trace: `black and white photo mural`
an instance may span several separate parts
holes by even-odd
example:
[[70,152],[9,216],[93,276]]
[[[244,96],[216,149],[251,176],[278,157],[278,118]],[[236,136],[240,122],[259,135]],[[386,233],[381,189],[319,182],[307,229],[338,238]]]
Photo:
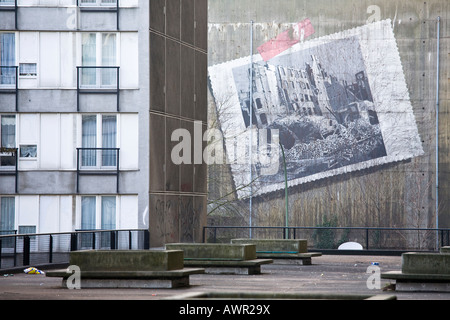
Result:
[[[415,157],[423,153],[396,43],[390,20],[385,20],[327,36],[297,43],[279,54],[267,59],[258,54],[209,67],[210,81],[225,144],[226,153],[236,185],[247,185],[256,178],[253,193],[258,195],[284,188],[284,170],[281,147],[284,152],[289,186]],[[237,193],[242,197],[246,195],[247,190],[243,189]],[[252,159],[248,158],[251,144]]]

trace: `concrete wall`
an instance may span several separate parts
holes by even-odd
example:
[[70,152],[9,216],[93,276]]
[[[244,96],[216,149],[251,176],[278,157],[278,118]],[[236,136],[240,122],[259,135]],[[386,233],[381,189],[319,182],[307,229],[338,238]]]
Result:
[[[435,121],[436,115],[437,16],[441,17],[439,97],[440,104],[439,141],[439,227],[450,227],[449,200],[450,177],[449,140],[449,109],[448,80],[450,47],[449,36],[449,3],[445,0],[420,1],[352,0],[323,0],[313,1],[291,0],[278,1],[262,0],[251,1],[233,0],[209,0],[209,67],[226,62],[250,56],[250,20],[254,21],[253,53],[258,54],[257,48],[306,19],[310,20],[315,32],[306,39],[305,43],[333,34],[389,19],[393,30],[418,132],[424,153],[406,160],[392,162],[362,170],[350,172],[294,186],[289,189],[289,226],[311,226],[322,225],[324,218],[337,217],[338,226],[436,227],[435,209],[436,201],[435,175],[436,157]],[[253,198],[253,220],[255,225],[285,225],[284,189]],[[216,166],[210,167],[210,177],[223,182],[222,186],[211,189],[210,199],[214,200],[238,187],[232,180],[229,166]],[[217,115],[218,92],[212,92],[210,103],[211,124]],[[240,206],[239,213],[244,224],[248,222],[248,200],[236,201]]]
[[201,242],[202,228],[206,223],[206,200],[207,196],[206,175],[207,166],[204,164],[186,163],[178,165],[171,160],[171,151],[179,141],[170,141],[173,131],[180,128],[186,129],[194,138],[194,127],[201,133],[206,130],[207,112],[207,4],[207,0],[151,0],[150,5],[150,172],[150,242],[152,247],[172,242]]

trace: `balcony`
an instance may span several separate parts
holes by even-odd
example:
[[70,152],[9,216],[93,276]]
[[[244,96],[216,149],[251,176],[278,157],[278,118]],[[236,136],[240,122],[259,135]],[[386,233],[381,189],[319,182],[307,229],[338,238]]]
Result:
[[116,193],[119,193],[119,187],[120,165],[119,161],[120,152],[120,148],[77,148],[77,182],[76,189],[79,194],[79,188],[80,176],[87,175],[94,176],[92,175],[103,176],[116,176]]
[[77,66],[77,111],[80,112],[80,94],[115,94],[117,97],[116,104],[117,102],[117,112],[120,112],[120,67],[116,66]]
[[[19,90],[18,85],[18,66],[0,66],[0,94],[11,94],[15,95],[15,111],[18,112],[18,94]],[[0,110],[1,112],[6,110]]]
[[15,193],[18,194],[18,149],[0,148],[0,176],[15,176]]

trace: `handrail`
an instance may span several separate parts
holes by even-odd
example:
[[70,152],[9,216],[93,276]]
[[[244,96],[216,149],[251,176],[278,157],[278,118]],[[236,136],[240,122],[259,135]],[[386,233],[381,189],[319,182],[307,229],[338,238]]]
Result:
[[[253,227],[245,226],[205,226],[203,229],[203,242],[207,242],[207,231],[211,230],[212,233],[211,238],[212,243],[217,241],[217,231],[221,229],[229,230],[233,229],[238,230],[275,230],[281,232],[281,238],[288,239],[297,239],[298,234],[297,230],[303,230],[324,231],[328,230],[333,231],[339,230],[360,231],[364,231],[364,238],[365,250],[373,249],[370,243],[369,232],[380,232],[384,231],[391,232],[396,232],[398,233],[411,231],[416,232],[430,232],[430,236],[436,234],[440,236],[440,245],[441,247],[450,245],[450,229],[444,228],[420,228],[406,227],[402,228],[388,227],[330,227],[318,226],[314,227],[296,226],[287,227],[283,226],[251,226]],[[408,248],[398,248],[401,249],[409,250]],[[436,248],[437,252],[440,248]]]
[[[71,232],[47,233],[4,235],[0,235],[0,269],[14,269],[23,266],[29,266],[29,263],[51,265],[56,263],[61,264],[65,264],[69,263],[69,253],[73,251],[89,249],[95,249],[100,245],[101,250],[146,250],[150,249],[150,237],[148,229],[124,229],[96,230],[78,230]],[[125,236],[119,237],[120,234]],[[8,263],[9,267],[5,267]]]

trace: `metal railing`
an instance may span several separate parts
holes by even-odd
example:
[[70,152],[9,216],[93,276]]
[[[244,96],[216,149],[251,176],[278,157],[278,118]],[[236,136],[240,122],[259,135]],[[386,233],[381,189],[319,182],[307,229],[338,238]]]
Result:
[[15,176],[15,192],[17,195],[18,191],[18,149],[16,148],[12,149],[4,148],[0,148],[0,176]]
[[363,251],[374,253],[378,252],[383,253],[392,253],[410,251],[438,251],[437,244],[441,247],[450,245],[450,229],[406,228],[360,227],[266,227],[230,226],[207,226],[203,228],[203,242],[220,243],[228,243],[233,239],[239,238],[270,239],[304,239],[308,240],[308,249],[314,251],[325,251],[330,252],[337,251],[340,244],[347,242],[359,242],[363,247]]
[[77,111],[80,112],[80,94],[115,94],[117,97],[116,101],[118,113],[120,110],[120,67],[116,66],[77,66]]
[[149,231],[144,229],[130,229],[128,230],[87,230],[64,233],[30,234],[8,235],[0,235],[0,269],[11,269],[20,267],[41,265],[62,264],[69,263],[70,252],[80,250],[98,249],[105,250],[146,250],[150,248],[149,237]]
[[[0,66],[0,94],[15,94],[15,111],[18,112],[18,106],[19,84],[18,78],[19,66]],[[6,110],[0,110],[1,112]]]
[[77,156],[77,179],[76,190],[79,194],[79,181],[81,175],[111,175],[116,176],[116,193],[119,193],[120,162],[120,148],[76,148]]

